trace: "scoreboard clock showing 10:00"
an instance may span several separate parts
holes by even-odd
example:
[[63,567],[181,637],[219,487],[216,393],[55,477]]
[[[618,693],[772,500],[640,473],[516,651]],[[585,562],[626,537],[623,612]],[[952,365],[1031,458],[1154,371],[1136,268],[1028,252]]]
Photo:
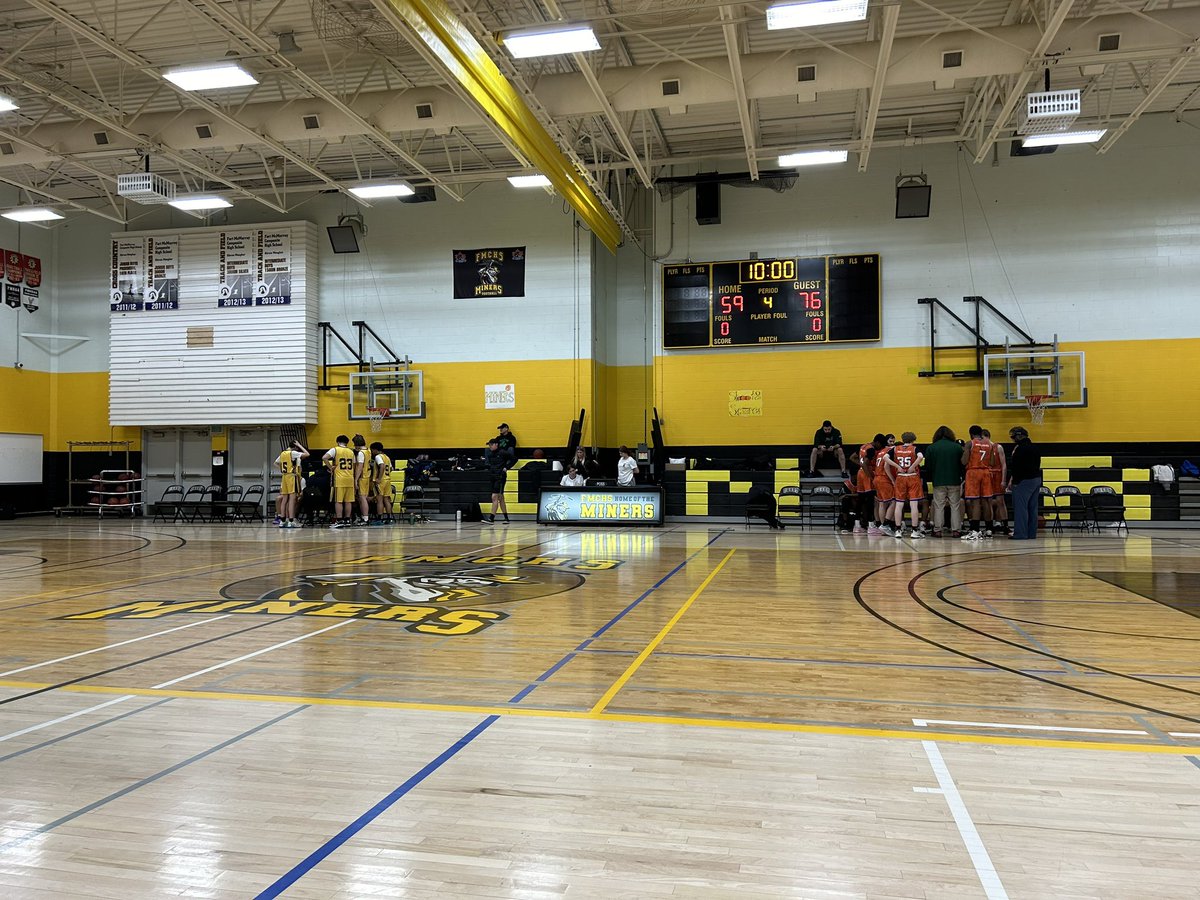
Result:
[[669,349],[876,341],[881,339],[881,273],[879,254],[849,254],[802,258],[754,259],[664,266],[663,275],[664,348]]

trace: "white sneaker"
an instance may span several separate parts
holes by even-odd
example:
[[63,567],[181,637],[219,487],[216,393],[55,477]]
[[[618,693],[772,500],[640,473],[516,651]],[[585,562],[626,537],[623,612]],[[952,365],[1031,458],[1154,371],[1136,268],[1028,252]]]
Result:
[[968,530],[962,534],[961,539],[963,541],[974,541],[979,539],[979,533],[973,530]]
[[896,527],[892,536],[897,539],[901,539],[904,535],[904,531],[902,527]]
[[891,527],[887,525],[882,525],[879,530],[881,535],[890,536],[896,536],[895,533]]
[[856,524],[851,532],[854,534],[862,534],[867,533],[867,529],[863,528],[861,524]]

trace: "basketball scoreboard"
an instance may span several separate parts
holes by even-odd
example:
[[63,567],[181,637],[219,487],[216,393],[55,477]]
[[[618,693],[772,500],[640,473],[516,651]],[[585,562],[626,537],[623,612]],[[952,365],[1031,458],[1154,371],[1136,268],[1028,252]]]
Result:
[[876,254],[846,254],[804,258],[756,259],[665,266],[663,274],[664,347],[669,349],[874,341],[881,340],[881,302],[880,257]]

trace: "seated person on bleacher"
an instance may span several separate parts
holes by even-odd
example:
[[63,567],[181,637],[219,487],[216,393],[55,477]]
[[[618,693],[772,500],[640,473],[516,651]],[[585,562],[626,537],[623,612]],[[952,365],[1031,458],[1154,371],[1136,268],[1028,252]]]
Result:
[[842,446],[842,437],[839,430],[833,427],[830,420],[825,420],[814,436],[813,449],[810,455],[810,463],[807,477],[820,477],[817,469],[818,458],[836,457],[843,480],[849,477],[846,465],[846,459]]
[[405,486],[417,485],[422,486],[427,485],[431,476],[435,470],[435,463],[430,458],[428,454],[419,454],[408,461],[405,474]]

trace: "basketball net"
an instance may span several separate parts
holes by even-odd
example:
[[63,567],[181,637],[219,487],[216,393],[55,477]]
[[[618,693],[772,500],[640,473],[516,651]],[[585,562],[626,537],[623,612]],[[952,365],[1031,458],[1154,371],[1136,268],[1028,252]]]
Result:
[[1038,425],[1043,425],[1046,408],[1043,404],[1046,397],[1042,395],[1031,394],[1025,396],[1024,400],[1030,414],[1031,424]]
[[373,433],[378,433],[382,431],[383,425],[383,419],[390,418],[391,410],[387,407],[368,407],[367,410],[370,423],[370,428]]

